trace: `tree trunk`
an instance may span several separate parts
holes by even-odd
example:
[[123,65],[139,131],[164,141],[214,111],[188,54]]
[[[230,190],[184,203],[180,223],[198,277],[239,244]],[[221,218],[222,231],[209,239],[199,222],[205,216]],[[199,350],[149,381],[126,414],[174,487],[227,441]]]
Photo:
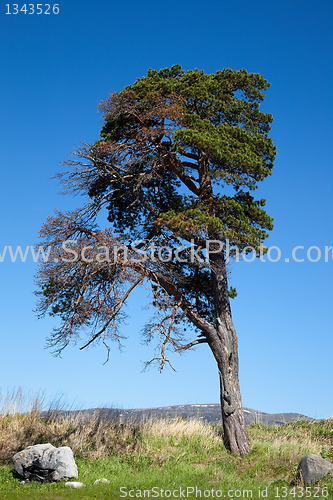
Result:
[[224,443],[227,449],[236,454],[245,455],[250,451],[250,441],[246,431],[245,424],[244,413],[242,405],[238,374],[238,345],[236,333],[232,319],[228,291],[228,284],[224,253],[220,252],[210,255],[210,259],[212,267],[212,277],[216,316],[216,334],[207,340],[217,362],[220,378],[220,395],[224,436]]

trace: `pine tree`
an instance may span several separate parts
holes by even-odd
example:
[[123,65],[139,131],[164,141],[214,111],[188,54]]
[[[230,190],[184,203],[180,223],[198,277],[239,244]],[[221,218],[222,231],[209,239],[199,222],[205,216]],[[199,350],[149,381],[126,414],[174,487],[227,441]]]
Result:
[[[246,432],[238,376],[238,355],[237,338],[232,319],[229,298],[236,296],[236,290],[228,287],[227,269],[228,249],[232,247],[231,256],[258,250],[272,227],[272,220],[264,210],[265,200],[255,200],[250,193],[272,170],[276,150],[269,135],[271,114],[260,112],[259,107],[269,84],[261,75],[225,69],[210,75],[198,70],[186,72],[178,65],[158,71],[152,70],[119,93],[113,93],[99,107],[104,117],[101,139],[92,145],[84,145],[75,151],[76,159],[65,162],[72,169],[59,175],[67,192],[87,195],[87,204],[77,211],[48,218],[41,231],[45,247],[52,247],[50,260],[41,264],[38,275],[40,312],[61,316],[61,326],[54,331],[49,341],[59,352],[84,329],[89,329],[90,337],[82,349],[101,338],[109,350],[107,338],[122,340],[119,326],[124,318],[123,305],[135,287],[148,285],[155,314],[142,331],[149,343],[156,334],[159,339],[159,355],[148,363],[157,362],[161,370],[167,362],[173,368],[167,354],[169,349],[180,352],[202,343],[208,344],[216,360],[220,378],[220,393],[225,446],[234,454],[248,454],[250,442]],[[106,208],[111,227],[100,231],[95,219],[102,208]],[[189,324],[199,337],[186,344],[184,329]]]

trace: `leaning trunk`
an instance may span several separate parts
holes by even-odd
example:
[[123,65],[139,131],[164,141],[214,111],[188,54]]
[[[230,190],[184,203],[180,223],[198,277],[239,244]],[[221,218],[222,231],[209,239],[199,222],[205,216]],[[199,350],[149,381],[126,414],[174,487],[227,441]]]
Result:
[[236,454],[245,455],[249,452],[250,446],[250,441],[246,431],[243,407],[242,406],[238,375],[238,346],[236,334],[232,319],[228,291],[228,286],[225,259],[223,253],[221,252],[210,255],[212,270],[212,282],[214,295],[216,318],[216,335],[208,340],[210,346],[217,362],[220,378],[220,393],[222,416],[224,435],[224,443],[227,449]]

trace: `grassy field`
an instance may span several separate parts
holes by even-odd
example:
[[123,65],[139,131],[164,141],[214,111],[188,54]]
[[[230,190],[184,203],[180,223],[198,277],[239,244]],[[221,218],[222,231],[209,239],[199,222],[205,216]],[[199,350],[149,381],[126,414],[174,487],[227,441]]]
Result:
[[[52,411],[45,420],[40,418],[40,403],[38,399],[27,407],[20,393],[7,397],[0,408],[0,500],[25,499],[73,499],[154,498],[302,498],[333,498],[333,481],[324,479],[307,490],[296,482],[296,469],[301,458],[311,452],[333,462],[333,419],[313,423],[302,421],[269,428],[261,424],[254,424],[248,428],[252,444],[250,454],[245,457],[232,456],[224,448],[220,428],[194,420],[151,420],[139,423],[131,422],[122,423],[116,418],[99,418],[98,414],[84,421],[80,416],[60,418]],[[21,479],[11,465],[11,457],[18,451],[37,443],[50,443],[56,446],[68,446],[72,448],[79,471],[78,481],[85,483],[85,488],[73,490],[65,487],[63,483],[40,483],[34,482],[29,485],[20,485]],[[106,477],[111,483],[94,485],[94,480]]]

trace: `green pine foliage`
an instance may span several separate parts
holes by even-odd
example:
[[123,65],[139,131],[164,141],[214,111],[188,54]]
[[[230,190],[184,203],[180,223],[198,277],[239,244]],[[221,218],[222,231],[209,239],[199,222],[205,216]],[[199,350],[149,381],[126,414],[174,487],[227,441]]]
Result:
[[[275,150],[272,139],[268,137],[272,116],[258,109],[269,84],[261,75],[248,73],[245,69],[237,71],[227,69],[208,75],[198,70],[185,72],[178,64],[169,69],[148,71],[147,75],[117,94],[112,94],[107,102],[102,104],[101,108],[105,115],[105,122],[101,133],[102,141],[132,144],[145,128],[150,130],[150,136],[145,144],[147,151],[125,172],[144,177],[140,187],[147,200],[159,211],[159,224],[179,234],[198,234],[205,237],[210,229],[216,229],[223,239],[229,239],[231,245],[237,245],[241,251],[249,244],[257,250],[273,226],[273,219],[264,211],[265,199],[255,200],[249,192],[256,189],[257,183],[272,173]],[[152,224],[153,218],[142,204],[134,202],[134,193],[123,187],[113,186],[109,206],[109,220],[120,231],[131,230],[140,234]],[[216,188],[214,194],[214,207],[201,193],[197,195],[179,189],[180,183],[172,168],[168,167],[173,155],[183,160],[183,171],[192,175],[199,170],[195,158],[204,153],[209,161],[209,179]],[[163,132],[163,147],[170,160],[161,160],[161,168],[154,172],[155,176],[149,175],[151,156],[162,155],[161,149],[157,150],[152,138]],[[97,197],[111,188],[108,182],[100,178],[97,184],[90,186],[89,195]],[[233,196],[219,193],[223,187],[234,188]],[[169,126],[169,133],[160,129]],[[187,161],[193,155],[193,160]]]

